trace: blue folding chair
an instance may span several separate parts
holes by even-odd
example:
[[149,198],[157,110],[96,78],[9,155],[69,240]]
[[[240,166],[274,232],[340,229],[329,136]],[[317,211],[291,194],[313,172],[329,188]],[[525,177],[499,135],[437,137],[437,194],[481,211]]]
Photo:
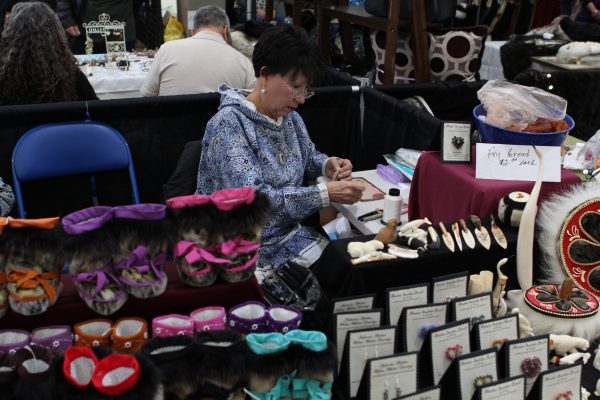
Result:
[[[17,143],[13,151],[12,162],[13,184],[20,218],[26,217],[21,187],[21,182],[31,181],[55,177],[117,170],[128,168],[132,192],[133,203],[139,204],[140,200],[132,157],[127,143],[120,133],[111,126],[96,121],[86,120],[77,122],[54,123],[38,126],[25,133]],[[94,186],[94,178],[91,185]]]

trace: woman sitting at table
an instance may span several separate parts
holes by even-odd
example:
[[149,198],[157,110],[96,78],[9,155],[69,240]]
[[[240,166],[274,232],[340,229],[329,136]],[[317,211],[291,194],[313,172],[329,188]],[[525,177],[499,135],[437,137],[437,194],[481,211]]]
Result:
[[600,23],[600,0],[578,0],[580,4],[577,4],[577,11],[575,17],[576,21],[592,23]]
[[[221,104],[218,113],[209,121],[203,140],[198,177],[197,193],[206,194],[225,188],[250,186],[266,194],[271,203],[271,217],[262,229],[259,267],[277,266],[291,260],[308,267],[317,260],[328,241],[314,229],[301,225],[301,221],[333,202],[352,204],[360,199],[364,186],[351,181],[352,163],[347,159],[331,158],[317,151],[296,108],[313,95],[307,88],[318,72],[320,62],[317,48],[302,29],[286,24],[266,30],[257,43],[253,55],[253,62],[257,83],[251,93],[236,91],[224,85],[220,86]],[[303,178],[314,179],[323,174],[330,178],[330,182],[303,187]]]
[[0,105],[10,105],[98,99],[86,76],[76,66],[75,59],[66,42],[64,31],[54,11],[42,2],[20,2],[13,7],[10,15],[7,19],[0,41]]

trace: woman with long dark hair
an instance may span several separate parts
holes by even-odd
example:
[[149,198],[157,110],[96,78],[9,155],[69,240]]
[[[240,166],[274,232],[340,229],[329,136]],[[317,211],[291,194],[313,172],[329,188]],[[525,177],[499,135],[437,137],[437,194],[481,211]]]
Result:
[[98,99],[86,76],[76,66],[75,59],[66,42],[64,31],[54,11],[42,2],[21,2],[14,6],[6,22],[0,41],[0,105],[8,105],[55,102]]

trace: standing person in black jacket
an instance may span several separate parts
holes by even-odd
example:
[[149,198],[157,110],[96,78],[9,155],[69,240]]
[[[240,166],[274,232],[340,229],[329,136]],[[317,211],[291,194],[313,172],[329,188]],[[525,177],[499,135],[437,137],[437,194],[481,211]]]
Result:
[[[82,24],[92,21],[97,21],[100,14],[105,13],[109,15],[111,21],[118,20],[116,21],[125,22],[125,37],[127,44],[127,49],[130,50],[134,47],[136,37],[134,12],[132,0],[56,0],[56,11],[62,25],[69,37],[69,44],[74,54],[80,54],[84,53],[85,47],[85,31]],[[104,53],[106,50],[102,39],[95,34],[94,53]]]

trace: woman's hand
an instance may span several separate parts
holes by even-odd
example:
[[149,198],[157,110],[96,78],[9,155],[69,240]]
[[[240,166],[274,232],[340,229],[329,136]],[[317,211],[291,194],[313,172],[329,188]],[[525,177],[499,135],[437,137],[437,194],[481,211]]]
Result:
[[329,201],[342,204],[353,204],[359,201],[365,188],[363,184],[357,182],[347,181],[331,181],[326,184],[329,196]]
[[352,176],[352,165],[351,161],[347,159],[343,159],[336,157],[332,157],[327,160],[325,168],[325,175],[333,180],[351,180]]

